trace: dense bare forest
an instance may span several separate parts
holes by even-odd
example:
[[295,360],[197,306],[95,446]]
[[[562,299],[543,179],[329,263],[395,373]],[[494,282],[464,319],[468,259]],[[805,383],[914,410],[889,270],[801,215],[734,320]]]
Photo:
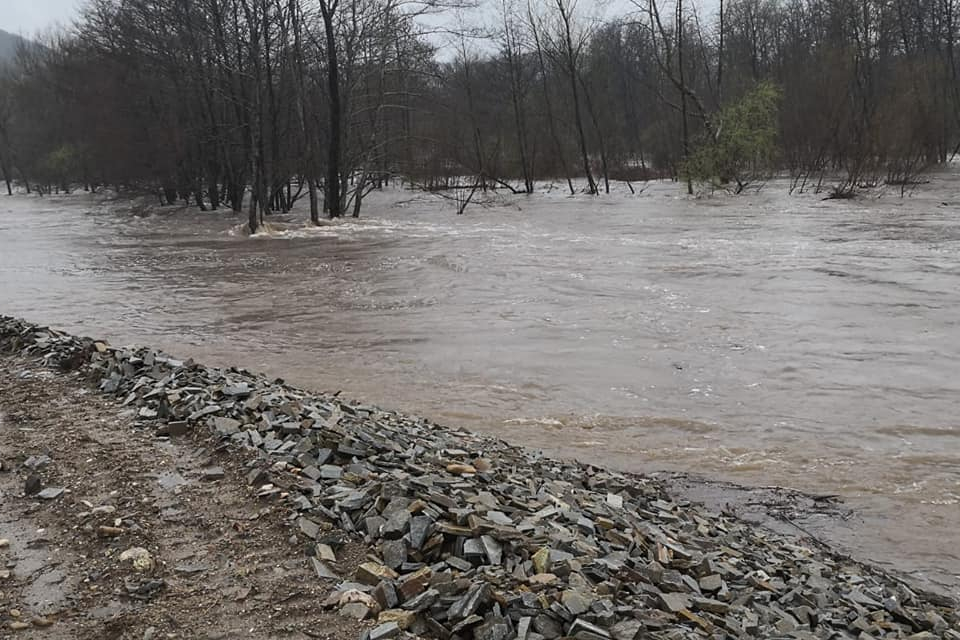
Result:
[[[572,192],[604,193],[613,179],[632,182],[659,177],[736,191],[776,173],[789,173],[794,188],[828,189],[838,197],[878,183],[910,185],[924,167],[949,160],[960,140],[960,4],[955,0],[725,0],[709,14],[684,0],[638,0],[620,15],[600,19],[571,0],[498,0],[456,21],[449,17],[469,7],[436,0],[91,0],[72,29],[21,51],[0,77],[0,167],[9,192],[12,181],[39,192],[75,186],[155,191],[164,202],[187,200],[206,210],[227,207],[246,212],[253,231],[271,211],[286,211],[301,197],[309,200],[312,219],[360,214],[365,194],[393,179],[424,189],[500,189],[531,193],[540,179],[556,179]],[[466,27],[439,30],[433,13]]]

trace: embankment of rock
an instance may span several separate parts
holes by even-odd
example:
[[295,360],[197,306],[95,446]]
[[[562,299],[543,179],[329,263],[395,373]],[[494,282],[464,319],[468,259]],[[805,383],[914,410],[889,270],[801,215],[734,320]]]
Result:
[[[205,428],[233,447],[258,454],[247,478],[261,500],[286,501],[292,528],[313,541],[312,562],[318,579],[338,582],[333,595],[320,605],[370,622],[368,640],[379,640],[411,634],[429,638],[631,640],[638,638],[960,638],[958,614],[953,602],[914,590],[892,575],[698,506],[673,500],[661,482],[575,462],[555,460],[502,442],[389,411],[308,392],[237,369],[212,369],[144,348],[125,349],[3,317],[0,321],[0,349],[40,358],[49,366],[83,370],[99,390],[134,408],[142,425],[172,439]],[[367,542],[372,557],[344,580],[328,563],[345,536]]]

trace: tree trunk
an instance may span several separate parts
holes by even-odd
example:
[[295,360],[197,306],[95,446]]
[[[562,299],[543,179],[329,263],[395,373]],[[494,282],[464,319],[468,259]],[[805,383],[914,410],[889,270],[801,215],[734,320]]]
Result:
[[[683,5],[682,0],[677,0],[676,15],[677,45],[676,43],[679,82],[681,86],[682,147],[684,162],[689,157],[689,137],[687,95],[684,72],[683,51]],[[693,195],[692,179],[688,170],[686,183],[688,195]]]
[[518,64],[515,39],[505,2],[502,7],[504,22],[504,29],[505,49],[509,68],[511,87],[511,97],[515,123],[517,131],[518,152],[521,165],[521,172],[523,176],[526,194],[532,194],[534,190],[533,181],[528,160],[527,147],[527,134],[521,89],[521,71]]
[[603,174],[604,184],[606,194],[610,194],[609,175],[606,148],[605,142],[601,126],[596,113],[589,91],[581,76],[580,82],[583,87],[587,108],[597,135],[601,160],[601,166]]
[[354,191],[354,197],[352,218],[359,218],[361,212],[362,200],[364,196],[364,189],[367,183],[368,179],[366,171],[363,171]]
[[308,178],[308,191],[310,207],[310,219],[312,224],[319,225],[320,212],[316,181],[312,178]]
[[328,69],[329,117],[329,136],[328,161],[326,185],[326,205],[330,219],[342,216],[341,175],[341,141],[342,137],[341,124],[341,105],[338,55],[334,21],[334,15],[338,2],[336,1],[329,5],[325,0],[321,0],[320,5],[325,31]]
[[11,171],[7,163],[4,155],[0,154],[0,170],[3,174],[3,178],[6,186],[8,196],[13,196],[12,187],[12,180]]
[[542,88],[551,138],[554,148],[563,170],[570,193],[572,196],[575,192],[569,169],[565,158],[557,129],[550,97],[546,65],[542,47],[533,14],[529,12],[528,17],[534,41],[539,65]]
[[718,107],[723,108],[723,83],[724,47],[725,28],[724,15],[724,0],[719,0],[719,39],[718,56],[717,79],[717,89]]
[[562,0],[557,0],[557,5],[563,22],[565,42],[565,53],[567,68],[572,94],[575,124],[585,174],[588,181],[589,193],[593,195],[598,194],[598,189],[590,167],[589,157],[583,125],[578,87],[576,61],[571,31],[570,16]]
[[[259,156],[260,145],[257,139],[258,125],[250,125],[250,168],[251,172],[250,199],[248,210],[248,228],[251,235],[256,233],[262,219],[262,211],[265,205],[262,200],[265,194],[261,189],[262,182],[261,167]],[[255,98],[254,114],[259,114],[259,86],[254,90]],[[261,215],[257,216],[259,207]]]
[[304,81],[306,74],[304,62],[302,42],[302,24],[299,12],[299,3],[295,0],[290,0],[290,9],[294,42],[294,53],[296,61],[297,75],[294,85],[296,91],[297,113],[298,123],[305,147],[304,151],[305,157],[303,170],[307,180],[310,208],[310,222],[315,225],[319,224],[320,213],[316,185],[314,177],[315,148],[313,134],[308,128],[307,108]]
[[467,57],[467,53],[465,48],[463,48],[463,61],[469,114],[473,132],[474,153],[476,158],[479,181],[482,191],[486,193],[487,187],[487,173],[484,160],[483,147],[481,132],[476,116],[470,71],[470,64]]
[[10,158],[13,154],[7,139],[5,127],[0,126],[0,143],[6,148],[8,152],[4,152],[2,147],[0,147],[0,172],[2,172],[8,195],[12,195],[12,170]]
[[248,209],[248,229],[251,235],[255,233],[259,226],[259,220],[257,208],[258,206],[258,198],[255,189],[252,190]]
[[214,174],[210,174],[214,177],[210,178],[208,182],[208,191],[212,210],[217,210],[221,204],[220,199],[220,191],[218,181],[218,177]]
[[207,211],[206,205],[204,201],[202,185],[202,180],[198,180],[194,195],[195,199],[196,206],[203,212]]

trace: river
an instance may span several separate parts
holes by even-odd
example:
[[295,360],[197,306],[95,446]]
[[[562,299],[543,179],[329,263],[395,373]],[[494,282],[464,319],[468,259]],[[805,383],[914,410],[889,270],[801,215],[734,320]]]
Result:
[[114,344],[145,343],[216,365],[239,364],[314,389],[331,391],[506,438],[515,443],[634,471],[682,470],[747,484],[780,485],[843,496],[858,515],[835,536],[843,549],[960,594],[960,172],[943,171],[908,198],[887,195],[843,202],[787,193],[780,183],[751,196],[687,199],[674,184],[655,184],[636,196],[569,197],[560,191],[503,199],[456,217],[450,204],[427,195],[398,191],[371,194],[364,218],[317,229],[302,229],[302,215],[277,218],[275,230],[250,239],[235,231],[242,220],[227,213],[138,207],[81,196],[42,198],[19,196],[0,198],[0,312],[111,340]]

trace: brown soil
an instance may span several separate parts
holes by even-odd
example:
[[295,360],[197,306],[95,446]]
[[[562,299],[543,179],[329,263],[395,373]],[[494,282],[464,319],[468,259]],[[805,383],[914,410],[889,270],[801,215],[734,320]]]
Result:
[[[167,638],[293,638],[356,639],[362,630],[359,624],[321,610],[320,604],[334,583],[317,579],[309,563],[307,541],[287,526],[288,510],[279,502],[259,501],[245,482],[244,453],[217,448],[214,441],[186,438],[163,442],[146,429],[136,428],[134,412],[88,390],[76,374],[53,373],[24,358],[0,356],[0,540],[0,591],[0,638],[162,639]],[[63,487],[66,492],[52,501],[24,495],[24,483],[32,471],[23,464],[30,456],[48,455],[52,462],[38,471],[44,487]],[[119,556],[130,547],[146,548],[155,561],[154,569],[139,573]],[[339,551],[339,574],[348,575],[365,550],[351,543]],[[219,480],[203,480],[203,469],[222,466],[226,476]]]

